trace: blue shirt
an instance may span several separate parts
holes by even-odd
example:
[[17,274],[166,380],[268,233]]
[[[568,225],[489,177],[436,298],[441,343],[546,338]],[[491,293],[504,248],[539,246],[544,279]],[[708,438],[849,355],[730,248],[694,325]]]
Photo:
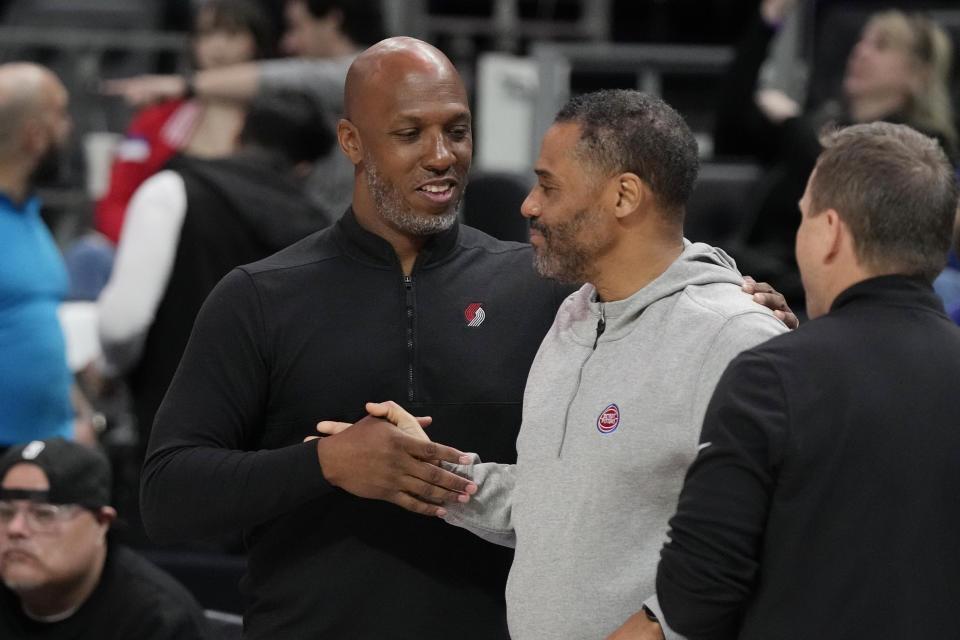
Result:
[[68,278],[62,259],[51,235],[39,215],[39,204],[35,197],[18,207],[5,194],[0,194],[0,447],[32,440],[59,436],[71,438],[73,413],[70,400],[71,373],[67,364],[64,338],[57,316],[57,308],[68,288]]

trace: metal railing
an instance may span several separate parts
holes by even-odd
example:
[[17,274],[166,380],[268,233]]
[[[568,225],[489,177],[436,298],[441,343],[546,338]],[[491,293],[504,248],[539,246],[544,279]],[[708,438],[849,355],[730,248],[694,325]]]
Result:
[[559,109],[571,97],[571,77],[573,72],[591,72],[601,74],[634,74],[637,88],[654,95],[662,95],[663,76],[668,75],[693,75],[714,76],[722,74],[732,60],[733,48],[725,46],[659,44],[655,45],[600,43],[569,43],[539,42],[532,45],[531,54],[536,64],[539,84],[535,95],[533,141],[537,145]]

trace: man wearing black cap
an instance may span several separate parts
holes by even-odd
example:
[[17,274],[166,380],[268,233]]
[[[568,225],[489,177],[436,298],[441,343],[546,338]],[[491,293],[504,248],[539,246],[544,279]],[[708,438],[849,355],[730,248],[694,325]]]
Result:
[[0,579],[0,638],[35,638],[198,639],[207,637],[201,608],[187,591],[173,579],[125,548],[108,546],[107,533],[117,513],[110,503],[110,470],[108,460],[97,451],[66,439],[37,440],[11,448],[0,459]]

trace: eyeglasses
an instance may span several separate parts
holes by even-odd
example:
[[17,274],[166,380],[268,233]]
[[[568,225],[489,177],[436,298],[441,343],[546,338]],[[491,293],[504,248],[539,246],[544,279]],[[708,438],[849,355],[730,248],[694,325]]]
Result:
[[[25,502],[22,509],[26,523],[33,532],[48,532],[55,529],[59,524],[71,518],[84,507],[77,505],[59,505],[43,503]],[[9,501],[0,501],[0,527],[5,528],[10,524],[21,510],[17,505]]]

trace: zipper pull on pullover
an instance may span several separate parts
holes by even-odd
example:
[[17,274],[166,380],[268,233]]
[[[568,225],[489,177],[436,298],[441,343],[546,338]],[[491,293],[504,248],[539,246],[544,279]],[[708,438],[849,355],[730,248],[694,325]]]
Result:
[[604,307],[602,303],[599,305],[600,309],[600,317],[597,324],[595,341],[593,347],[594,351],[595,350],[600,337],[603,333],[605,329],[605,320]]
[[412,275],[403,275],[403,280],[406,296],[405,303],[406,325],[406,341],[408,362],[407,381],[407,402],[414,402],[416,397],[415,390],[415,362],[416,350],[414,326],[415,305],[413,288],[414,282]]

